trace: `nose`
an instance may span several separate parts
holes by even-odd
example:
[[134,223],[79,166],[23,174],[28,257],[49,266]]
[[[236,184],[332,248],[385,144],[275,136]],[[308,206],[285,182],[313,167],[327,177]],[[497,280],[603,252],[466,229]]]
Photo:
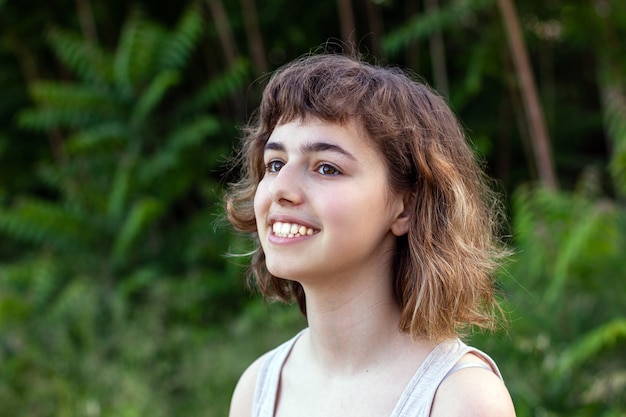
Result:
[[295,205],[300,204],[303,200],[302,178],[298,174],[296,169],[292,168],[287,162],[276,174],[269,185],[268,190],[272,201],[283,205],[288,204]]

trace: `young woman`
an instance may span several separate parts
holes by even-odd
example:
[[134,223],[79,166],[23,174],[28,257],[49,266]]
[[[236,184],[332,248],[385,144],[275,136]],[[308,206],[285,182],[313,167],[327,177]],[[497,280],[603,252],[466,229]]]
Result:
[[493,327],[498,310],[493,293],[492,274],[505,252],[496,239],[497,210],[483,174],[453,113],[440,97],[399,70],[370,65],[352,57],[337,55],[312,55],[289,64],[274,73],[263,94],[260,109],[247,128],[240,157],[243,177],[231,187],[226,199],[227,213],[236,230],[252,234],[257,244],[251,264],[251,275],[265,297],[297,302],[308,323],[308,328],[253,363],[243,374],[233,394],[230,417],[318,416],[322,417],[515,416],[512,402],[495,363],[484,353],[461,342],[462,331],[472,327]]

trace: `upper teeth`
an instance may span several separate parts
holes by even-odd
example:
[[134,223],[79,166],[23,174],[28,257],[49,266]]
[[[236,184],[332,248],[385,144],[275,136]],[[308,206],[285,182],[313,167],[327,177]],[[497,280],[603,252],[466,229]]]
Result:
[[295,237],[308,235],[312,235],[316,230],[309,228],[305,226],[294,223],[275,222],[272,226],[273,233],[279,237]]

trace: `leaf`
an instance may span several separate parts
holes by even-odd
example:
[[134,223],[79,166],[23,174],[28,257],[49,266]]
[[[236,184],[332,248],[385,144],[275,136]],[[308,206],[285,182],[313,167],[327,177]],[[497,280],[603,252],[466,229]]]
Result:
[[229,69],[219,76],[212,79],[188,100],[182,112],[193,112],[202,111],[208,107],[215,104],[221,99],[233,93],[242,88],[250,74],[251,68],[249,60],[240,57]]
[[469,14],[485,8],[493,4],[496,0],[455,0],[448,6],[433,12],[428,12],[410,19],[404,26],[390,33],[383,39],[382,46],[386,53],[390,55],[396,54],[409,43],[429,36],[436,30],[444,29],[460,22]]
[[219,131],[221,125],[217,119],[211,116],[202,116],[177,128],[168,139],[166,145],[160,148],[157,154],[142,163],[139,167],[140,171],[138,175],[140,181],[145,184],[149,184],[169,174],[169,172],[180,164],[180,156],[183,151],[190,148],[195,148],[202,144],[209,136],[214,134]]
[[112,122],[103,121],[103,122],[87,128],[80,130],[70,137],[66,142],[66,150],[71,153],[76,154],[83,153],[94,152],[101,148],[105,148],[109,145],[117,145],[122,143],[127,140],[129,133],[126,125],[118,121],[110,121]]
[[50,131],[59,128],[67,128],[76,129],[88,126],[98,120],[98,116],[88,109],[74,108],[61,108],[41,107],[37,108],[27,109],[20,112],[17,119],[19,126],[28,129],[38,131]]
[[617,318],[592,330],[582,335],[575,341],[564,351],[560,355],[555,365],[555,369],[557,377],[562,378],[588,363],[596,356],[602,352],[626,341],[626,318]]
[[156,76],[143,94],[139,99],[132,113],[130,120],[130,126],[136,128],[143,123],[152,110],[159,104],[169,89],[180,81],[180,75],[177,71],[171,70],[161,72],[161,73]]
[[80,107],[99,108],[112,105],[112,97],[110,93],[103,89],[91,85],[46,81],[32,83],[29,88],[30,94],[34,101],[40,105],[69,108],[75,107],[82,108]]
[[80,128],[88,125],[96,121],[102,121],[111,117],[117,104],[110,93],[100,88],[89,85],[83,85],[45,81],[33,83],[30,87],[30,95],[39,107],[23,110],[18,117],[18,124],[29,129],[44,131],[60,128]]
[[88,351],[94,348],[97,338],[97,328],[96,324],[100,310],[99,300],[102,295],[97,286],[91,285],[87,279],[74,279],[64,286],[49,307],[49,318],[53,323],[64,323],[60,330],[53,335],[51,342],[59,344],[61,348],[71,351],[82,348]]
[[467,66],[463,87],[453,94],[452,102],[456,110],[458,111],[467,105],[471,98],[480,93],[482,86],[486,63],[488,58],[487,54],[488,50],[486,41],[478,44],[472,50]]
[[589,243],[593,234],[603,221],[602,213],[596,210],[590,209],[582,212],[575,210],[574,213],[583,215],[575,216],[565,238],[561,240],[561,244],[554,263],[554,271],[546,290],[544,300],[550,305],[558,304],[563,296],[571,266],[588,250]]
[[143,19],[143,14],[141,8],[134,8],[126,19],[121,32],[120,38],[113,60],[114,82],[121,92],[128,97],[132,96],[134,88],[134,81],[132,73],[132,65],[135,53],[140,49],[138,38],[139,33],[142,29]]
[[164,41],[167,37],[167,32],[160,26],[145,19],[141,9],[135,9],[131,14],[124,25],[113,63],[115,78],[115,85],[127,98],[131,98],[140,91],[144,84],[154,77],[161,69],[157,63],[162,50]]
[[[548,242],[545,238],[546,231],[544,222],[538,209],[535,194],[537,191],[529,187],[521,186],[515,193],[513,199],[513,224],[515,240],[518,254],[514,257],[523,259],[517,262],[520,266],[521,274],[526,277],[533,278],[545,277],[546,269],[547,257],[550,256]],[[541,241],[544,245],[536,245],[535,241]]]
[[48,35],[48,40],[56,55],[66,66],[72,70],[85,81],[93,81],[99,84],[106,84],[112,80],[112,60],[110,56],[97,45],[91,43],[74,34],[57,29],[54,29]]
[[93,227],[75,214],[54,203],[33,199],[24,199],[15,208],[8,210],[0,210],[0,232],[16,239],[37,244],[50,244],[59,248],[68,249],[89,243],[92,237],[100,234]]
[[122,214],[125,207],[130,187],[131,176],[134,166],[134,158],[128,155],[119,161],[109,195],[107,212],[109,219],[118,219]]
[[191,7],[188,7],[180,19],[174,32],[166,38],[159,61],[159,68],[166,69],[181,69],[187,63],[188,59],[203,31],[203,21],[199,7],[192,3]]
[[122,226],[114,243],[112,256],[114,263],[118,265],[124,263],[130,250],[132,244],[137,241],[142,231],[146,229],[149,225],[157,219],[163,211],[164,207],[158,200],[151,198],[144,198],[135,203]]
[[60,273],[58,264],[52,256],[45,255],[35,258],[27,257],[11,264],[0,265],[0,324],[9,320],[19,320],[34,312],[39,313],[45,310],[58,288]]
[[217,118],[213,116],[206,115],[197,118],[177,128],[171,135],[168,141],[168,148],[180,150],[186,148],[196,146],[200,144],[209,136],[218,132],[221,127],[221,125]]
[[617,191],[622,195],[626,197],[626,93],[619,82],[608,80],[601,86],[602,92],[602,98],[604,121],[607,132],[613,143],[613,147],[610,164],[609,165]]

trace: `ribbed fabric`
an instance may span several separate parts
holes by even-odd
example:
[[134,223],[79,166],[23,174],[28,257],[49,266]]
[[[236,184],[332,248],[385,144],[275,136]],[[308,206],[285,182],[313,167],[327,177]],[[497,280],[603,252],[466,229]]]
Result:
[[[498,377],[502,377],[496,364],[487,354],[475,348],[469,346],[457,339],[439,343],[427,357],[415,373],[399,399],[390,417],[428,417],[430,412],[436,391],[441,383],[464,355],[468,353],[476,354],[487,362]],[[282,368],[294,345],[305,329],[292,338],[269,353],[261,366],[255,389],[252,414],[253,417],[274,417],[276,402]]]

